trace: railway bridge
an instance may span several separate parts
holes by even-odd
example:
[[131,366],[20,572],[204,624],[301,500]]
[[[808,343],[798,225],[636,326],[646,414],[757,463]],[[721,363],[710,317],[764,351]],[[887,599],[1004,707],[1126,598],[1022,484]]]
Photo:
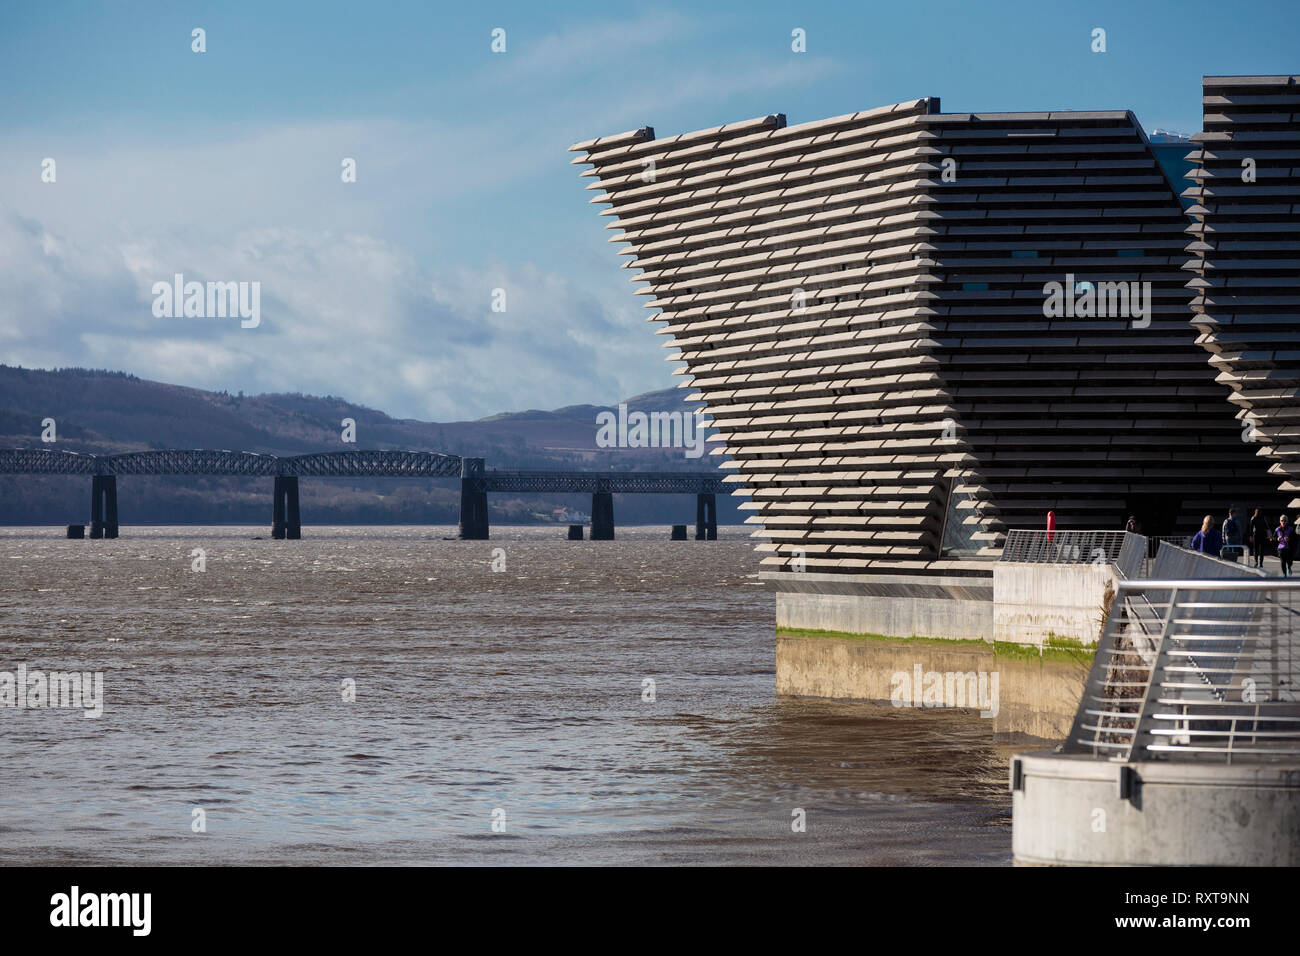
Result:
[[458,478],[461,483],[459,537],[483,541],[489,538],[487,495],[492,492],[592,494],[592,540],[614,539],[613,495],[632,493],[696,494],[696,539],[714,540],[717,535],[716,493],[728,490],[721,474],[698,472],[611,472],[487,470],[483,459],[420,451],[388,450],[354,450],[282,456],[227,450],[153,450],[101,455],[42,449],[0,449],[0,474],[35,475],[85,475],[91,478],[90,538],[118,537],[117,477],[141,475],[182,475],[272,477],[272,535],[278,539],[300,539],[299,478]]

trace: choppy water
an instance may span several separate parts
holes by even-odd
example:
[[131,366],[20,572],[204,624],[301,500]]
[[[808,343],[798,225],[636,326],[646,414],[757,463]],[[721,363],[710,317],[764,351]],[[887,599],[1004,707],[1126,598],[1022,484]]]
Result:
[[[444,541],[445,528],[305,528],[302,542],[272,541],[263,528],[126,528],[116,541],[66,541],[54,529],[0,528],[0,669],[103,670],[106,709],[98,721],[71,711],[0,709],[0,863],[585,863],[1002,864],[1010,861],[1009,799],[1005,791],[1007,745],[992,742],[984,723],[951,713],[901,710],[861,703],[777,698],[774,692],[773,596],[756,581],[757,561],[745,532],[724,528],[719,542],[669,542],[666,528],[621,528],[616,542],[566,542],[563,528],[494,528],[492,542]],[[190,570],[195,547],[206,549],[207,571]],[[191,832],[195,807],[205,812],[207,833]],[[807,832],[791,832],[794,810],[806,811]],[[505,571],[491,571],[493,548],[505,549]],[[342,681],[356,680],[356,702],[343,701]],[[494,810],[504,811],[505,832],[492,832]],[[655,681],[655,701],[642,700],[646,678]]]

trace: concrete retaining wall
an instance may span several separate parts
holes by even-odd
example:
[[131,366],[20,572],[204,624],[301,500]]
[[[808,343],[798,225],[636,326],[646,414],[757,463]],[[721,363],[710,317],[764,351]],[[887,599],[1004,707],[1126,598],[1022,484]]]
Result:
[[[1090,564],[1058,565],[983,562],[984,574],[849,575],[766,573],[761,576],[776,586],[776,621],[778,628],[874,636],[870,639],[777,636],[777,689],[780,694],[888,701],[892,676],[920,664],[924,672],[998,672],[1002,705],[993,725],[996,732],[1015,731],[1050,740],[1063,739],[1070,727],[1086,679],[1087,665],[1050,652],[1040,658],[996,656],[992,640],[1042,649],[1050,636],[1069,638],[1088,646],[1096,644],[1102,627],[1102,608],[1116,588],[1114,568]],[[1203,578],[1251,575],[1249,568],[1162,546],[1165,567],[1188,577]],[[939,641],[908,641],[915,637],[954,640],[951,649]]]
[[989,600],[963,600],[944,597],[878,596],[839,594],[809,594],[778,592],[776,596],[776,617],[778,627],[903,637],[934,636],[952,639],[991,639],[994,632],[994,605]]
[[1104,621],[1104,613],[1116,588],[1117,577],[1112,565],[1076,564],[1059,565],[1007,563],[998,562],[994,570],[994,640],[1041,646],[1052,636],[1093,644],[1097,643]]
[[1088,671],[1088,662],[1054,658],[1028,659],[995,655],[993,645],[977,643],[845,638],[778,634],[776,641],[777,694],[864,700],[889,703],[901,685],[913,690],[917,666],[926,673],[988,675],[988,689],[996,688],[996,712],[987,718],[978,718],[976,708],[965,708],[976,719],[987,719],[991,733],[1021,733],[1045,740],[1063,740],[1070,728]]
[[1051,635],[1090,644],[1099,638],[1104,603],[1114,591],[1116,576],[1111,566],[1012,564],[987,562],[987,576],[956,578],[886,575],[771,575],[776,588],[777,627],[897,637],[929,637],[962,640],[998,640],[1041,647]]

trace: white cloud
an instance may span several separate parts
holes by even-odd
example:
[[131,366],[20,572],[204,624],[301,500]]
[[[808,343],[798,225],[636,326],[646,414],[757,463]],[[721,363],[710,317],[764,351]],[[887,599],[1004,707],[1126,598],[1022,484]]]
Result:
[[[616,257],[573,256],[548,269],[499,251],[518,224],[502,218],[494,197],[557,174],[573,176],[573,189],[563,201],[581,204],[581,183],[567,167],[564,151],[573,140],[649,121],[680,105],[808,84],[836,69],[834,63],[793,58],[779,64],[715,60],[658,77],[649,86],[571,81],[575,72],[626,75],[627,65],[652,47],[666,48],[699,29],[677,13],[650,13],[529,39],[512,35],[508,64],[489,64],[512,84],[533,83],[530,97],[511,96],[505,112],[483,111],[467,120],[367,118],[158,131],[123,125],[112,132],[13,131],[0,148],[0,361],[33,366],[91,365],[207,389],[332,393],[402,416],[456,420],[516,409],[613,400],[674,382],[641,304],[614,265]],[[242,330],[237,320],[154,318],[150,288],[178,272],[193,280],[261,282],[262,325]],[[357,159],[358,183],[343,184],[339,175],[343,157]],[[40,182],[40,158],[58,160],[57,183]],[[491,312],[491,289],[507,289],[508,312]],[[601,222],[593,211],[585,228],[599,236]],[[551,246],[562,249],[574,239],[557,233]]]
[[[10,214],[0,216],[0,255],[13,266],[0,273],[0,341],[4,362],[34,366],[77,365],[126,369],[146,377],[207,388],[333,393],[406,417],[449,419],[476,417],[505,409],[568,404],[578,383],[617,398],[643,378],[658,357],[637,346],[636,319],[619,303],[601,303],[563,278],[531,266],[458,267],[436,277],[394,243],[371,236],[278,228],[244,231],[225,242],[169,236],[125,245],[106,239],[82,247],[74,257],[59,253],[70,241]],[[263,319],[259,328],[242,329],[237,319],[153,317],[150,287],[179,271],[193,280],[260,281]],[[507,288],[507,312],[491,312],[491,289]]]
[[511,84],[526,79],[551,80],[593,70],[611,63],[622,66],[632,61],[649,49],[672,41],[684,39],[699,25],[675,10],[646,10],[630,19],[595,22],[585,21],[576,26],[543,35],[535,39],[521,31],[507,31],[507,53],[492,56],[479,78]]

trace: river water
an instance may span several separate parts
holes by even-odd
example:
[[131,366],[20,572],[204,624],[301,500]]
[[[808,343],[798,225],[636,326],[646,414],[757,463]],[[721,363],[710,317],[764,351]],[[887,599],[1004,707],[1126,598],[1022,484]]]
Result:
[[[492,542],[448,541],[455,529],[421,527],[305,528],[302,541],[273,541],[264,528],[125,528],[117,541],[65,541],[52,528],[0,528],[0,670],[103,671],[103,716],[87,720],[79,710],[0,708],[0,864],[701,864],[1009,864],[1008,744],[992,739],[984,722],[951,712],[902,710],[866,703],[780,698],[774,693],[774,598],[757,580],[758,563],[746,530],[723,527],[719,542],[670,542],[667,528],[619,528],[616,542],[570,542],[554,527],[494,528]],[[205,571],[193,571],[195,548],[204,549]]]

